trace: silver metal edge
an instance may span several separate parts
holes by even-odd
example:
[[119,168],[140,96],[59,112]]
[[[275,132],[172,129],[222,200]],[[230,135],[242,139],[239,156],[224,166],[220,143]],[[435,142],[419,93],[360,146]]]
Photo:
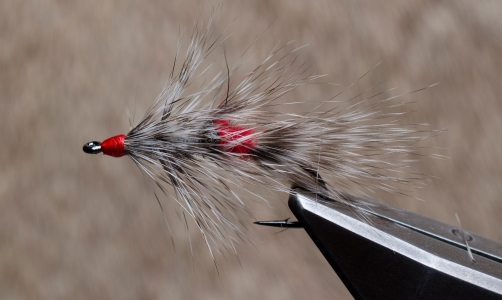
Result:
[[424,265],[460,279],[477,285],[491,291],[502,295],[502,280],[458,264],[438,256],[434,255],[374,227],[362,221],[353,218],[326,206],[300,193],[297,193],[297,199],[305,210],[309,211],[346,229],[354,232],[391,250],[399,253]]

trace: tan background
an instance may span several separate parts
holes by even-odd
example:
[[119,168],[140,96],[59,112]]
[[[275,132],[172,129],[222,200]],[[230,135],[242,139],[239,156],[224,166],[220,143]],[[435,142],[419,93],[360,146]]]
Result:
[[[200,238],[193,232],[194,259],[183,226],[175,227],[176,253],[171,246],[162,215],[146,181],[130,160],[85,155],[80,148],[86,141],[99,140],[128,130],[127,108],[132,111],[137,101],[139,115],[159,92],[170,71],[179,28],[188,33],[198,14],[198,2],[157,0],[147,1],[30,1],[0,0],[0,129],[0,299],[351,299],[348,293],[305,233],[299,230],[275,234],[276,230],[258,229],[256,247],[239,247],[240,264],[233,258],[218,257],[219,277]],[[276,41],[298,40],[302,44],[311,44],[306,58],[317,73],[329,73],[331,81],[347,85],[383,59],[377,75],[406,92],[441,80],[439,87],[411,96],[408,100],[417,100],[416,111],[409,120],[431,123],[435,128],[447,128],[448,132],[433,141],[431,145],[448,148],[449,161],[423,160],[417,167],[420,172],[442,177],[417,194],[426,202],[389,198],[388,202],[456,225],[454,213],[458,212],[466,229],[502,242],[502,84],[502,1],[303,1],[297,0],[251,1],[224,1],[223,16],[225,23],[237,17],[233,43],[243,49],[275,19],[274,24],[260,43],[270,49]],[[283,196],[271,209],[265,206],[258,216],[264,219],[289,216]],[[212,5],[204,2],[206,12]]]

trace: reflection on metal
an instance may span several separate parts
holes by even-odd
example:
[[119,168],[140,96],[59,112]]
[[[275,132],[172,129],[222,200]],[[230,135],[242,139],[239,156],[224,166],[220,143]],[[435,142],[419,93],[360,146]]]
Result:
[[298,189],[290,198],[289,205],[294,214],[352,294],[357,299],[502,299],[502,245],[471,233],[466,233],[475,262],[470,259],[463,238],[456,233],[456,228],[422,216],[382,204],[366,200],[358,199],[363,212],[337,203],[329,199],[323,199]]
[[259,221],[253,223],[255,224],[265,226],[273,227],[286,228],[303,228],[301,224],[297,221],[294,221],[290,222],[289,219],[291,218],[288,218],[284,220]]

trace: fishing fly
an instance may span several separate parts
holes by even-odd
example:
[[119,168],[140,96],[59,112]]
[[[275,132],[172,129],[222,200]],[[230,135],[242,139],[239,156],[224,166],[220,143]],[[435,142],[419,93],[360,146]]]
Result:
[[92,154],[102,153],[114,157],[128,156],[158,187],[163,193],[177,203],[183,212],[191,217],[200,231],[212,255],[214,251],[235,250],[235,243],[246,238],[243,230],[250,218],[250,213],[242,199],[243,191],[254,197],[266,200],[260,190],[291,192],[292,186],[297,186],[348,205],[353,205],[353,201],[345,196],[347,192],[366,195],[377,190],[402,194],[401,186],[420,185],[424,179],[405,169],[409,164],[408,155],[420,155],[420,148],[415,145],[433,132],[422,124],[399,124],[398,119],[403,113],[395,113],[393,100],[399,96],[388,97],[375,101],[383,92],[359,99],[353,104],[342,109],[327,107],[335,102],[338,93],[326,100],[305,102],[314,103],[314,107],[305,113],[291,113],[281,107],[298,103],[283,101],[292,90],[316,81],[323,76],[313,75],[308,64],[300,61],[298,54],[300,47],[294,48],[293,42],[273,48],[257,66],[240,70],[244,64],[238,63],[230,68],[224,55],[225,66],[209,77],[208,70],[217,68],[217,64],[208,57],[217,50],[224,48],[225,36],[215,34],[212,18],[205,26],[200,23],[195,26],[180,69],[175,73],[181,45],[178,50],[170,77],[157,99],[130,131],[99,142],[89,142],[83,146],[84,152]]

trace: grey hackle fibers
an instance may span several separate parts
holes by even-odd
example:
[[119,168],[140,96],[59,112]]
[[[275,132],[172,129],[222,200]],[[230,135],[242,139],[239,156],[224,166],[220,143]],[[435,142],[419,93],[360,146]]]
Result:
[[180,207],[183,215],[191,216],[201,233],[214,260],[214,253],[227,251],[236,252],[235,243],[247,240],[243,228],[252,221],[242,196],[246,195],[265,200],[262,190],[291,192],[291,186],[298,186],[357,209],[357,203],[346,194],[369,195],[379,190],[391,193],[407,194],[405,187],[423,185],[428,178],[407,169],[411,157],[424,155],[417,143],[437,133],[425,124],[400,124],[399,119],[405,112],[395,111],[407,103],[396,99],[404,95],[387,96],[387,91],[362,93],[347,105],[337,99],[346,89],[323,100],[307,99],[303,102],[312,105],[311,109],[303,113],[287,112],[288,107],[304,104],[286,101],[290,91],[318,81],[321,75],[313,75],[308,64],[299,59],[300,46],[296,48],[292,42],[274,47],[257,66],[248,69],[244,54],[235,65],[229,65],[223,46],[228,35],[215,33],[215,20],[213,16],[205,23],[201,21],[196,23],[180,67],[181,45],[179,41],[172,72],[161,93],[137,124],[125,135],[119,135],[101,142],[90,142],[83,147],[85,152],[130,157],[141,170],[152,179],[165,196],[173,199]]

